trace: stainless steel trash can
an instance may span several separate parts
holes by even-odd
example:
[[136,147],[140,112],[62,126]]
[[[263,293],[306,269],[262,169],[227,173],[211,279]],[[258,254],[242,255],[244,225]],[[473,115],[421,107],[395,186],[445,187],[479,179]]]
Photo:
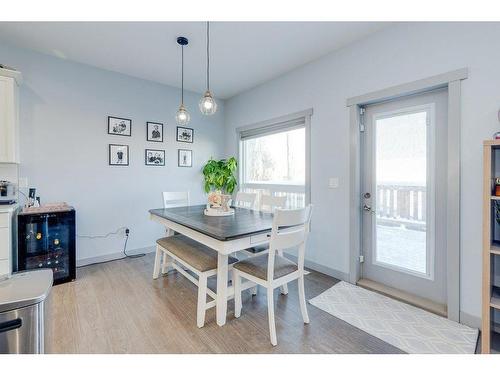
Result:
[[0,282],[0,353],[6,354],[8,353],[33,354],[44,353],[44,302],[50,292],[53,281],[53,272],[49,269],[42,269],[33,271],[21,272],[13,275],[8,279]]

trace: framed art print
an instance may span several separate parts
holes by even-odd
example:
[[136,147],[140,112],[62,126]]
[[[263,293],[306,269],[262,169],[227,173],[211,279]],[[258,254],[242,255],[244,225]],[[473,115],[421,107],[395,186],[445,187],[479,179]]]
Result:
[[131,136],[131,132],[132,120],[130,119],[108,116],[108,134],[114,135],[127,136]]
[[109,144],[109,166],[129,166],[129,146],[127,145]]
[[165,166],[165,150],[147,149],[145,151],[145,165],[152,166]]
[[177,127],[177,141],[180,142],[193,143],[194,133],[194,129],[190,128],[182,127]]
[[181,167],[192,167],[192,150],[183,149],[179,149],[178,152],[178,166]]
[[163,142],[163,123],[147,122],[147,141],[156,142]]

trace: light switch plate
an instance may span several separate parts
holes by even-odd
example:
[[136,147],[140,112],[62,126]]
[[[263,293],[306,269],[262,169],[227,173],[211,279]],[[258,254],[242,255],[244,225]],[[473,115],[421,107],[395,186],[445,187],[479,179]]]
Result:
[[23,189],[24,188],[28,188],[28,178],[26,177],[19,177],[18,182],[19,180],[19,188]]
[[339,186],[339,178],[337,177],[330,177],[328,183],[329,188],[333,189],[334,188],[338,188]]

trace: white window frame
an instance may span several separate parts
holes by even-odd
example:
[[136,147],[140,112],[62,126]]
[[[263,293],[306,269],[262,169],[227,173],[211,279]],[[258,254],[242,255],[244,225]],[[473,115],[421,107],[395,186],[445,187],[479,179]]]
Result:
[[[426,112],[427,116],[426,156],[427,170],[426,193],[427,197],[426,202],[426,272],[423,273],[395,265],[383,262],[377,260],[376,219],[372,221],[372,245],[373,249],[372,264],[404,273],[430,280],[434,280],[435,266],[435,184],[435,140],[436,136],[435,121],[435,102],[421,105],[401,108],[391,111],[374,114],[372,122],[373,125],[372,138],[373,151],[372,156],[372,169],[373,173],[372,182],[372,191],[376,192],[376,144],[377,128],[376,124],[377,120],[410,114]],[[377,206],[378,194],[375,193],[372,206],[377,213]]]
[[[312,108],[306,110],[283,116],[241,127],[236,128],[239,170],[239,175],[238,188],[244,188],[267,189],[279,191],[282,189],[292,192],[301,192],[304,190],[305,198],[305,205],[311,203],[311,158],[310,153],[311,123],[311,117],[313,112]],[[305,131],[305,176],[304,189],[302,189],[302,185],[294,184],[279,184],[251,183],[243,184],[244,168],[243,157],[243,142],[241,138],[242,133],[250,131],[254,131],[258,133],[266,134],[271,134],[274,132],[280,132],[287,128],[288,123],[290,130],[297,127],[296,123],[300,120],[303,120]],[[273,127],[280,130],[273,131]]]

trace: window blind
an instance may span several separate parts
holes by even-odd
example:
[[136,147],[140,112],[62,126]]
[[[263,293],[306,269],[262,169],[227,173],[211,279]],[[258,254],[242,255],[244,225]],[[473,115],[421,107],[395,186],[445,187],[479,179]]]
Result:
[[268,125],[261,127],[243,130],[240,131],[240,140],[245,140],[278,133],[292,130],[305,127],[305,117],[300,117],[300,118],[289,120]]

